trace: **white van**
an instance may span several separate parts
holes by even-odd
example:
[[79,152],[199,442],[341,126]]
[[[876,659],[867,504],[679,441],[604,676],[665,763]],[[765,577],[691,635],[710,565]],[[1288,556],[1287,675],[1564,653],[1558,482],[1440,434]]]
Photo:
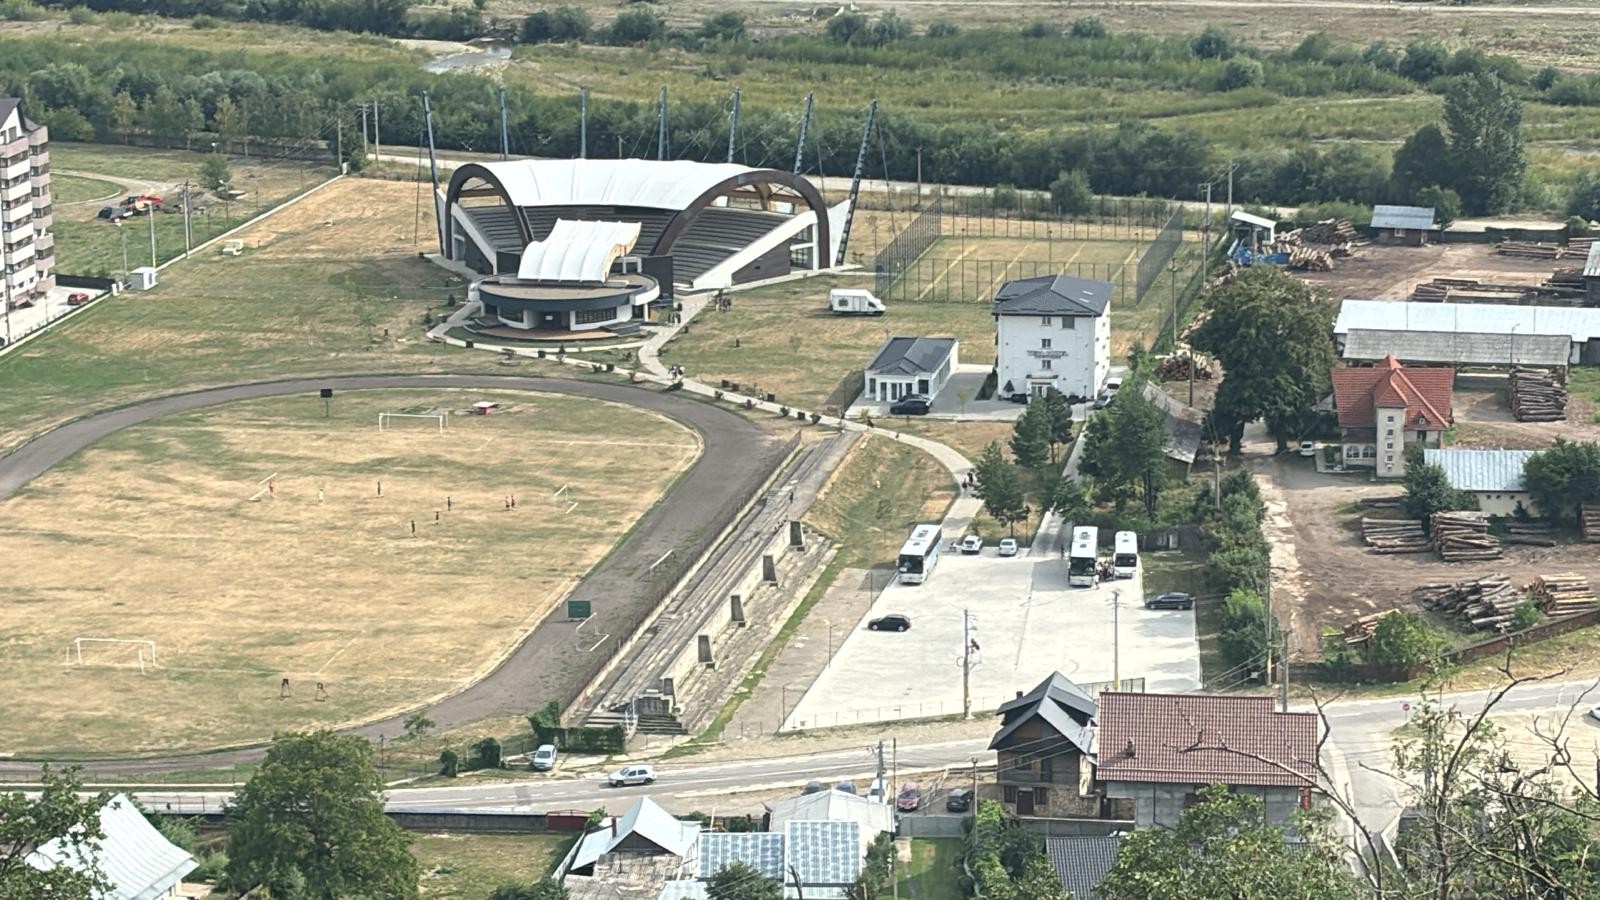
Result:
[[829,311],[837,315],[859,315],[882,316],[886,310],[885,304],[870,292],[862,289],[854,289],[834,288],[829,291]]
[[1139,562],[1137,534],[1131,531],[1117,531],[1114,536],[1113,576],[1118,579],[1132,578],[1136,575]]

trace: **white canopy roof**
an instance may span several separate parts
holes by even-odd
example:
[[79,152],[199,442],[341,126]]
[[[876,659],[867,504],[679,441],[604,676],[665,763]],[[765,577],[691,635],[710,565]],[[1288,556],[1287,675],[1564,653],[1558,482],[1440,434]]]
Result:
[[718,182],[756,170],[740,164],[695,162],[686,160],[594,159],[521,159],[479,163],[497,177],[515,206],[628,206],[682,211]]
[[167,841],[132,804],[125,794],[117,794],[100,811],[100,825],[105,838],[88,843],[84,848],[89,860],[80,860],[71,843],[58,838],[41,845],[30,854],[26,861],[34,868],[47,871],[59,865],[81,870],[90,860],[96,862],[111,887],[102,900],[153,900],[167,895],[197,864],[193,856]]
[[581,221],[558,219],[547,238],[527,245],[520,260],[517,277],[524,280],[541,281],[598,283],[606,280],[616,259],[632,250],[641,233],[641,224],[636,222]]
[[1575,342],[1584,342],[1600,337],[1600,308],[1562,307],[1520,305],[1381,301],[1348,299],[1342,302],[1334,328],[1335,334],[1345,334],[1353,330],[1418,331],[1480,334],[1565,335]]

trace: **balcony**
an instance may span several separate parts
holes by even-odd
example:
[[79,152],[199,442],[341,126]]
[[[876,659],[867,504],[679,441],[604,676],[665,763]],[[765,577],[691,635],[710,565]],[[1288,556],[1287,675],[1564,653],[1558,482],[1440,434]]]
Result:
[[33,227],[36,233],[45,233],[53,224],[53,212],[49,207],[41,211],[36,210],[33,219]]
[[53,255],[53,250],[54,236],[48,233],[37,234],[34,243],[36,256],[41,258]]
[[15,157],[20,156],[25,159],[30,155],[30,148],[28,138],[24,136],[12,141],[0,143],[0,160],[9,165]]

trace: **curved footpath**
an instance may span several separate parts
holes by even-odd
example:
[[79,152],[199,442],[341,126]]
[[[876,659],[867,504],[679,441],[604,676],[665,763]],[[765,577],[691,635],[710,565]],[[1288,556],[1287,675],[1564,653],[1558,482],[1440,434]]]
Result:
[[[782,445],[747,417],[713,404],[622,384],[532,376],[458,375],[403,375],[309,378],[238,385],[166,397],[91,415],[43,434],[0,461],[0,502],[10,497],[30,481],[105,436],[155,418],[235,401],[334,390],[418,389],[521,390],[572,395],[625,404],[661,414],[700,433],[703,453],[662,500],[653,506],[572,593],[594,600],[594,616],[588,627],[595,634],[627,635],[639,626],[654,601],[646,571],[668,551],[698,559],[718,536],[697,528],[729,505],[741,506],[783,459]],[[572,623],[553,615],[538,625],[486,677],[426,707],[427,715],[445,729],[496,716],[525,714],[548,699],[570,701],[606,660],[578,649]],[[133,774],[232,766],[261,758],[264,746],[226,751],[82,763],[86,773]],[[399,736],[403,715],[348,729],[368,739]],[[0,776],[28,776],[37,773],[37,761],[0,761]]]

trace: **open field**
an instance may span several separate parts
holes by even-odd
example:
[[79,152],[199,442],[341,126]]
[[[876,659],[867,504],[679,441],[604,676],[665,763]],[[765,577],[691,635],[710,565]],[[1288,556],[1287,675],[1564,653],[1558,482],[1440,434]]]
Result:
[[722,378],[740,383],[744,390],[758,389],[776,394],[778,401],[799,409],[843,410],[859,392],[863,370],[887,338],[894,335],[954,336],[961,340],[961,363],[991,364],[994,359],[992,318],[986,303],[893,303],[884,317],[839,317],[826,312],[826,294],[834,286],[870,286],[870,281],[857,276],[821,276],[735,293],[732,310],[721,314],[710,308],[698,315],[687,330],[664,348],[663,362],[681,364],[692,377],[715,384]]
[[[211,251],[165,271],[156,291],[104,299],[26,346],[0,358],[0,452],[8,451],[41,429],[96,408],[204,386],[332,372],[483,371],[503,368],[486,354],[464,354],[420,341],[422,315],[440,312],[444,298],[464,296],[464,281],[414,256],[409,245],[413,215],[381,227],[375,211],[413,206],[414,185],[346,178],[239,235],[251,249],[237,259]],[[275,255],[278,243],[300,247],[308,256]],[[422,234],[432,232],[431,208],[423,205]]]
[[[340,394],[328,419],[316,397],[251,401],[160,419],[116,434],[42,477],[6,503],[5,555],[15,565],[0,618],[8,635],[7,680],[31,688],[9,704],[11,750],[63,753],[197,749],[260,740],[283,728],[347,724],[420,703],[479,677],[550,611],[699,453],[695,434],[661,417],[582,399],[523,393],[393,391]],[[141,676],[135,647],[87,644],[82,667],[65,665],[74,637],[155,639],[158,665]],[[384,411],[461,411],[485,398],[505,405],[487,418],[454,414],[445,433],[430,419],[398,420],[380,433],[376,416]],[[279,678],[289,678],[294,696],[279,700]]]
[[1535,285],[1558,269],[1581,265],[1582,261],[1525,259],[1497,254],[1491,245],[1474,243],[1432,244],[1422,247],[1389,246],[1372,243],[1360,247],[1352,258],[1336,260],[1332,272],[1296,273],[1304,280],[1323,289],[1331,299],[1409,299],[1413,288],[1436,277],[1464,278],[1505,283]]
[[868,436],[853,447],[804,518],[808,525],[828,535],[839,548],[834,567],[870,567],[893,563],[911,528],[917,523],[941,521],[955,495],[955,486],[948,472],[934,458],[915,448],[878,436]]
[[885,291],[885,299],[911,301],[990,301],[1000,286],[1010,279],[1060,273],[1105,281],[1114,284],[1112,307],[1133,304],[1137,262],[1148,245],[1133,241],[1065,240],[1013,238],[969,237],[961,234],[939,238],[921,257],[909,264],[904,274]]
[[57,208],[70,204],[89,202],[109,197],[115,198],[121,188],[119,184],[99,179],[68,175],[53,175],[50,184],[52,203]]
[[421,895],[430,900],[485,900],[498,887],[507,883],[530,884],[544,878],[574,841],[572,836],[556,834],[501,835],[479,834],[425,834],[413,836],[411,851],[422,865]]
[[[197,152],[148,150],[141,148],[51,143],[52,167],[130,180],[121,186],[131,193],[156,193],[170,204],[174,212],[128,219],[118,224],[96,218],[100,207],[94,203],[58,207],[52,231],[57,237],[58,270],[68,274],[120,275],[124,272],[123,251],[126,247],[129,268],[163,262],[181,254],[184,246],[183,216],[177,211],[184,181],[191,182],[193,244],[198,244],[274,206],[335,174],[332,167],[301,161],[267,161],[239,158],[229,160],[234,185],[246,195],[238,201],[227,201],[199,188],[199,167],[203,155]],[[119,190],[109,181],[68,176],[56,176],[89,199]],[[156,248],[150,247],[152,222]],[[71,203],[69,198],[58,197],[59,203]]]

